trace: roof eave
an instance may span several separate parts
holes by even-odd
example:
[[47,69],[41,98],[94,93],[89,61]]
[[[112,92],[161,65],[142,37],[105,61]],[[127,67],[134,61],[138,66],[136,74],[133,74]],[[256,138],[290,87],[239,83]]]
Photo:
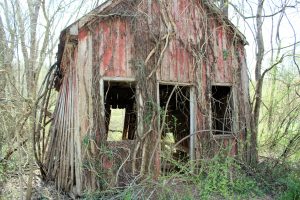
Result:
[[226,24],[230,26],[230,28],[232,28],[235,34],[236,33],[238,35],[241,40],[243,44],[244,45],[249,45],[248,40],[247,42],[246,38],[242,32],[240,32],[238,28],[229,20],[227,16],[225,16],[217,6],[212,3],[208,1],[203,1],[204,5],[208,7],[213,13],[218,15]]
[[77,31],[81,28],[88,22],[95,17],[97,17],[99,13],[100,13],[113,4],[114,4],[120,1],[121,0],[108,0],[104,2],[96,8],[91,11],[83,16],[79,19],[71,24],[62,31],[65,32],[70,32],[71,35],[75,33],[75,34],[79,32]]

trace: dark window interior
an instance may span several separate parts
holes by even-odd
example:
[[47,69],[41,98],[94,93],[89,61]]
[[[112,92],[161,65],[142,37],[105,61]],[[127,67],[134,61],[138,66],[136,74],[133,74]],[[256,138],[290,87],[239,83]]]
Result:
[[215,130],[214,134],[230,134],[232,130],[232,107],[230,98],[231,94],[231,87],[227,86],[212,86],[212,97],[211,101],[212,105],[212,126],[213,130]]
[[105,114],[106,130],[108,130],[108,139],[112,141],[127,140],[135,140],[135,135],[137,123],[137,119],[135,99],[135,83],[122,82],[104,81],[104,92]]
[[[189,119],[190,121],[189,100],[189,93],[190,89],[189,87],[179,86],[176,87],[172,85],[160,85],[159,88],[161,115],[161,126],[163,121],[165,109],[167,109],[164,126],[162,134],[162,153],[164,153],[164,150],[173,151],[168,153],[174,159],[178,161],[187,161],[189,153],[189,138],[184,140],[177,146],[173,150],[172,146],[185,137],[189,135],[190,130]],[[171,93],[172,95],[168,104],[167,103]]]

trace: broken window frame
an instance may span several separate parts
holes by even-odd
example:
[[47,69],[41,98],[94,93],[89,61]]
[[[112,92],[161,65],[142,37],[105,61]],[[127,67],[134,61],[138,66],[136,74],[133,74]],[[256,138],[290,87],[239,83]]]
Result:
[[[120,83],[131,84],[135,85],[135,96],[137,97],[139,93],[138,92],[138,87],[134,78],[116,77],[102,77],[99,82],[100,83],[101,109],[101,115],[104,120],[105,118],[105,82],[113,82]],[[137,132],[139,129],[139,124],[138,119],[140,118],[139,113],[137,108],[136,110],[136,116],[137,120],[136,125],[136,130],[134,134],[136,136]],[[122,140],[120,141],[113,141],[114,142],[130,141],[134,141],[135,139],[137,137],[134,137],[134,139],[130,139],[124,140],[122,135]],[[138,104],[137,99],[136,97],[135,100],[136,104]],[[109,130],[105,130],[107,131],[107,138]],[[112,142],[112,141],[108,141],[108,142]],[[109,129],[109,124],[108,127]],[[125,124],[125,121],[124,122]],[[124,131],[124,128],[123,129]]]
[[[209,101],[210,103],[210,126],[211,134],[216,138],[232,137],[236,131],[235,129],[236,123],[234,117],[235,110],[234,91],[232,84],[226,83],[214,83],[212,84],[211,85],[211,96]],[[213,99],[213,87],[225,87],[229,88],[229,99],[226,106],[227,108],[229,104],[230,106],[230,113],[231,111],[230,120],[230,129],[232,129],[228,131],[222,130],[214,129],[214,124],[213,126],[214,121],[213,116],[213,107],[212,103]],[[216,132],[222,132],[221,134]]]

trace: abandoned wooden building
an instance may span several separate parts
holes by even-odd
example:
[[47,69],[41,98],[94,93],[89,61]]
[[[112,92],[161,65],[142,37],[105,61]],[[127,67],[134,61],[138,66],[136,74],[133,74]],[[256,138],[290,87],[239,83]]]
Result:
[[[245,159],[247,133],[250,129],[248,78],[244,47],[247,43],[244,37],[220,10],[208,1],[200,0],[109,0],[63,30],[61,34],[56,66],[49,87],[58,90],[57,103],[50,123],[49,133],[41,127],[46,126],[48,116],[40,114],[40,125],[36,127],[35,140],[36,156],[45,180],[53,180],[60,189],[79,195],[86,189],[91,190],[128,183],[134,177],[149,174],[155,178],[176,169],[172,167],[168,159],[175,159],[181,162],[192,163],[193,166],[201,165],[201,160],[210,158],[222,149],[229,155]],[[44,99],[45,110],[49,110],[49,98]],[[117,125],[119,129],[114,130]],[[116,117],[116,113],[121,115]]]

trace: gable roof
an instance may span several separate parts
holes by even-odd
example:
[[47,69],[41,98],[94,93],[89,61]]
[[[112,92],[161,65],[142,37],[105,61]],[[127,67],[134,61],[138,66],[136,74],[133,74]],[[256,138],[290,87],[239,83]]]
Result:
[[248,45],[249,44],[246,38],[242,32],[240,32],[238,28],[230,21],[228,17],[224,15],[222,11],[214,4],[209,1],[205,0],[203,0],[204,7],[205,5],[209,11],[210,10],[213,14],[217,15],[218,19],[216,20],[220,20],[226,23],[229,27],[233,29],[234,33],[235,33],[239,36],[242,41],[244,45]]
[[76,34],[76,29],[78,30],[84,26],[88,23],[100,17],[104,17],[117,16],[117,15],[122,16],[132,16],[134,12],[133,8],[133,4],[132,1],[124,0],[106,0],[106,1],[77,20],[64,29],[63,31],[67,31],[70,30],[72,35],[72,30],[73,31],[75,31],[73,33]]
[[[123,16],[133,16],[135,12],[133,8],[134,1],[124,0],[106,0],[106,1],[73,23],[63,30],[63,32],[66,31],[70,30],[71,32],[70,34],[74,33],[74,34],[78,33],[75,31],[77,30],[84,26],[89,22],[95,20],[93,19],[101,17],[118,16],[116,15]],[[246,46],[248,43],[246,39],[246,38],[238,29],[228,18],[228,17],[223,15],[222,11],[214,4],[207,0],[202,0],[204,5],[210,11],[217,16],[217,20],[220,20],[224,22],[230,27],[234,30],[243,42]]]
[[[129,3],[132,1],[124,0],[106,0],[106,1],[80,18],[76,21],[71,24],[61,31],[58,47],[57,58],[57,63],[59,67],[60,65],[64,49],[65,43],[65,36],[67,32],[71,35],[78,35],[79,29],[86,25],[88,23],[100,17],[106,17],[118,15],[126,15],[128,10],[129,9],[122,9],[122,5],[126,4],[127,6],[133,3]],[[132,15],[132,11],[131,9],[131,13]]]
[[[134,5],[136,1],[132,0],[106,0],[106,1],[76,21],[71,24],[62,31],[60,37],[60,43],[58,47],[58,51],[57,56],[58,64],[60,64],[65,43],[64,36],[68,33],[71,35],[78,35],[79,29],[83,27],[87,24],[93,22],[100,17],[121,16],[133,16],[137,15],[137,11],[135,10]],[[203,4],[210,13],[216,16],[216,20],[226,24],[227,26],[231,28],[234,33],[238,36],[244,45],[248,45],[246,38],[238,29],[228,18],[228,17],[223,15],[222,11],[214,4],[207,0],[202,0]]]

